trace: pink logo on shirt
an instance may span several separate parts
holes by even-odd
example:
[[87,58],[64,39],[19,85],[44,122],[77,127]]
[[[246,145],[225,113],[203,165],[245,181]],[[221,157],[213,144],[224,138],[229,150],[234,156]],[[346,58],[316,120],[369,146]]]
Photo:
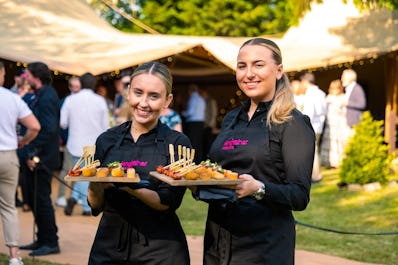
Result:
[[126,170],[129,168],[140,166],[143,167],[147,166],[148,162],[144,161],[134,160],[130,161],[127,161],[129,162],[125,161],[121,162],[122,167]]
[[234,139],[230,139],[232,140],[225,141],[223,145],[222,150],[232,150],[236,147],[234,146],[246,145],[248,144],[248,140]]

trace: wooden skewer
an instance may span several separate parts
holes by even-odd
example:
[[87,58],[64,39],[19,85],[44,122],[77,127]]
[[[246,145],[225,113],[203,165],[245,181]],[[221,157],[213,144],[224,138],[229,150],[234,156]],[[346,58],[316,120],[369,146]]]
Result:
[[175,165],[169,168],[169,169],[173,171],[174,170],[178,168],[178,167],[182,168],[184,168],[179,165]]
[[72,170],[76,170],[80,165],[83,161],[83,157],[80,157],[78,161],[76,163],[72,169]]
[[173,144],[169,144],[169,150],[170,158],[170,162],[173,163],[175,162],[174,153],[174,148]]
[[177,163],[177,162],[170,166],[169,169],[173,170],[174,169],[181,166],[181,167],[185,166],[183,165],[185,162],[185,161],[181,159],[182,160],[178,160],[181,162]]
[[178,172],[181,176],[183,176],[192,171],[200,167],[202,165],[198,165],[192,164],[190,166]]
[[100,166],[100,161],[98,160],[93,161],[90,165],[89,165],[85,167],[91,168],[95,168],[99,166]]
[[182,146],[180,145],[178,145],[178,159],[181,160],[182,156]]
[[190,161],[192,162],[194,160],[195,154],[195,149],[191,149]]
[[184,164],[184,160],[182,159],[181,159],[177,161],[168,165],[164,166],[165,169],[167,169],[167,168],[182,164],[183,162]]
[[187,165],[186,164],[186,156],[187,154],[186,149],[188,149],[184,146],[183,145],[183,149],[182,152],[183,150],[182,154],[184,162],[183,166]]
[[83,153],[82,155],[73,167],[72,170],[76,170],[83,162],[85,163],[85,167],[93,167],[93,164],[96,165],[98,160],[94,161],[94,156],[96,148],[95,144],[94,146],[84,146],[83,149]]
[[190,158],[190,150],[191,149],[187,148],[187,155],[186,159],[187,161],[187,165],[190,164],[191,159]]

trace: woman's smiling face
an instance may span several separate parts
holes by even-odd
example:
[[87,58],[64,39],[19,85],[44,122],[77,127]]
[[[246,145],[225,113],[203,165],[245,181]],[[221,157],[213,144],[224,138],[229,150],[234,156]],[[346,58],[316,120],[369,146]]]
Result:
[[240,49],[237,60],[236,79],[241,90],[252,100],[258,102],[272,100],[275,92],[276,80],[281,78],[283,73],[283,66],[275,63],[272,52],[269,48],[259,45],[246,45]]
[[167,91],[165,85],[161,79],[155,75],[145,73],[135,76],[131,81],[128,96],[129,105],[130,105],[134,122],[135,122],[144,126],[152,126],[157,124],[159,116],[163,108],[167,108],[170,103],[172,99],[172,94],[167,95]]

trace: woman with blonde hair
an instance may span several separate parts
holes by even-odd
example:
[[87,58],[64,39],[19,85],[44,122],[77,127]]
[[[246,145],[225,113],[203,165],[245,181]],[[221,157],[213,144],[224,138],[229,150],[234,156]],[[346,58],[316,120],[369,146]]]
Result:
[[337,79],[330,82],[328,94],[326,97],[327,109],[326,124],[323,137],[322,136],[321,153],[321,164],[327,167],[338,168],[343,157],[345,147],[349,138],[350,129],[348,125],[347,126],[346,113],[347,99],[344,93],[344,89],[340,79]]
[[167,108],[172,100],[172,76],[166,65],[156,62],[148,62],[138,67],[132,74],[127,98],[132,116],[131,120],[107,130],[97,138],[95,158],[101,161],[101,165],[105,166],[114,161],[120,162],[126,168],[133,167],[143,182],[125,186],[91,182],[89,188],[88,199],[94,215],[103,212],[90,254],[88,265],[113,264],[142,264],[189,265],[190,263],[186,238],[178,218],[175,212],[180,205],[185,192],[185,187],[174,187],[164,183],[150,176],[149,171],[155,171],[158,165],[170,164],[169,144],[191,147],[189,139],[183,134],[173,130],[158,120],[163,109]]
[[[208,200],[209,206],[204,243],[204,265],[227,264],[266,264],[279,265],[294,264],[295,232],[295,223],[292,210],[304,210],[309,202],[312,170],[315,142],[315,135],[308,118],[295,109],[295,105],[288,78],[284,73],[281,52],[278,46],[270,40],[261,38],[247,40],[240,48],[237,60],[236,78],[238,85],[248,98],[241,106],[228,113],[224,119],[220,133],[214,142],[209,153],[209,158],[224,168],[237,172],[243,182],[235,187],[235,199],[221,200]],[[200,200],[203,189],[198,189],[195,194]]]

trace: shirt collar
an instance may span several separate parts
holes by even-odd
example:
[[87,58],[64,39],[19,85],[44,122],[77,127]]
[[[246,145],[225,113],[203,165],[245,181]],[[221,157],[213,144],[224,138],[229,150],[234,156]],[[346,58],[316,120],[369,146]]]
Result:
[[[272,104],[273,100],[265,102],[260,102],[257,107],[256,112],[260,112],[266,110],[268,110]],[[247,113],[249,110],[251,102],[250,99],[249,99],[242,103],[243,108]]]

